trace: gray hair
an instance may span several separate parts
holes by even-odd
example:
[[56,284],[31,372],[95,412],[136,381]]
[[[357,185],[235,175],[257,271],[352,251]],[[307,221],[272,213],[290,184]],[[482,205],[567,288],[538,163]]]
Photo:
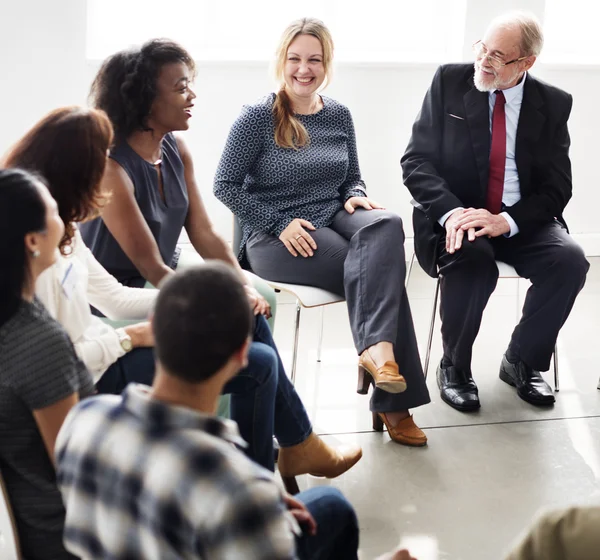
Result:
[[495,25],[510,29],[518,28],[521,33],[521,37],[520,46],[521,56],[539,56],[543,47],[544,39],[542,27],[538,19],[533,13],[518,11],[514,11],[500,16],[493,20],[491,26]]

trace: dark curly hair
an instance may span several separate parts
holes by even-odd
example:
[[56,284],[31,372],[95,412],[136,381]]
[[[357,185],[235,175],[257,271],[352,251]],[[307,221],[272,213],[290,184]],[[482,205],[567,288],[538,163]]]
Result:
[[47,182],[51,193],[58,205],[59,214],[65,226],[65,232],[59,246],[62,253],[66,255],[74,234],[74,222],[79,222],[93,217],[108,194],[99,191],[107,160],[107,152],[113,140],[112,126],[106,114],[98,110],[73,106],[55,109],[40,121],[20,140],[12,147],[2,162],[3,167],[25,169],[41,175]]
[[115,132],[115,140],[123,140],[136,131],[150,131],[147,122],[153,102],[157,95],[157,81],[160,70],[165,64],[183,62],[194,76],[195,64],[192,57],[183,47],[172,41],[165,39],[154,39],[145,43],[139,48],[121,51],[113,55],[104,61],[92,85],[89,98],[93,106],[106,112],[112,122]]

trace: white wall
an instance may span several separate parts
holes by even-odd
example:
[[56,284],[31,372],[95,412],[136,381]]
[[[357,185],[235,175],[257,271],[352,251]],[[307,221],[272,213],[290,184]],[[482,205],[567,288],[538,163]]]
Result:
[[0,36],[0,152],[2,153],[42,116],[55,107],[84,103],[88,85],[85,60],[86,0],[20,0],[16,1],[0,0],[0,21],[2,25]]
[[[85,0],[22,0],[7,7],[7,0],[1,0],[0,19],[4,23],[0,43],[0,66],[2,73],[0,92],[0,152],[4,152],[28,127],[49,110],[60,105],[85,102],[87,91],[98,66],[85,60]],[[371,196],[403,216],[407,234],[411,236],[409,194],[402,184],[399,161],[408,140],[412,124],[435,69],[435,65],[363,65],[343,64],[336,67],[333,83],[325,93],[348,105],[354,115],[361,166]],[[196,85],[198,97],[190,131],[186,133],[194,154],[198,180],[209,212],[219,231],[227,238],[231,239],[231,218],[229,213],[212,195],[212,179],[228,129],[244,103],[251,102],[273,89],[268,63],[205,63],[200,65]],[[538,63],[534,72],[537,76],[565,89],[574,95],[575,102],[570,122],[574,184],[574,196],[566,211],[566,217],[571,229],[590,255],[600,255],[600,224],[596,218],[600,197],[596,184],[596,130],[600,130],[600,112],[596,109],[595,93],[600,87],[600,67],[549,67]],[[509,8],[526,7],[542,16],[544,0],[512,1],[496,2],[470,0],[464,49],[466,61],[470,55],[470,44],[482,35],[487,22],[495,15]]]

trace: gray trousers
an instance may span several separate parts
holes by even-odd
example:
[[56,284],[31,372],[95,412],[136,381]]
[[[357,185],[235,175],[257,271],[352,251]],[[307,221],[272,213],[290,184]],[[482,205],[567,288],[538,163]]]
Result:
[[357,209],[353,215],[341,210],[335,216],[330,226],[309,233],[318,245],[313,257],[293,257],[277,237],[259,232],[251,234],[246,246],[246,254],[252,270],[261,277],[276,281],[315,286],[346,297],[354,343],[359,354],[365,349],[381,341],[393,343],[395,358],[401,373],[406,379],[408,388],[404,393],[391,394],[375,388],[371,400],[371,410],[375,412],[395,412],[417,407],[430,402],[419,355],[409,303],[404,284],[406,269],[402,219],[390,211]]

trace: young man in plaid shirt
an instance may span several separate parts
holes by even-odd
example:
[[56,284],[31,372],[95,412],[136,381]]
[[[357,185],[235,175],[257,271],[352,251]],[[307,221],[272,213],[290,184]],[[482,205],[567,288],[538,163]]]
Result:
[[182,558],[263,560],[341,558],[348,560],[357,559],[358,527],[355,511],[338,490],[330,487],[316,487],[293,498],[280,490],[271,473],[249,460],[238,448],[245,445],[234,422],[214,416],[223,385],[245,366],[253,317],[245,293],[235,274],[222,264],[207,264],[175,275],[165,285],[158,296],[153,323],[157,368],[154,386],[129,385],[121,396],[105,395],[87,399],[74,408],[62,427],[56,445],[57,478],[67,511],[64,540],[69,552],[86,559],[124,559],[163,560]]

